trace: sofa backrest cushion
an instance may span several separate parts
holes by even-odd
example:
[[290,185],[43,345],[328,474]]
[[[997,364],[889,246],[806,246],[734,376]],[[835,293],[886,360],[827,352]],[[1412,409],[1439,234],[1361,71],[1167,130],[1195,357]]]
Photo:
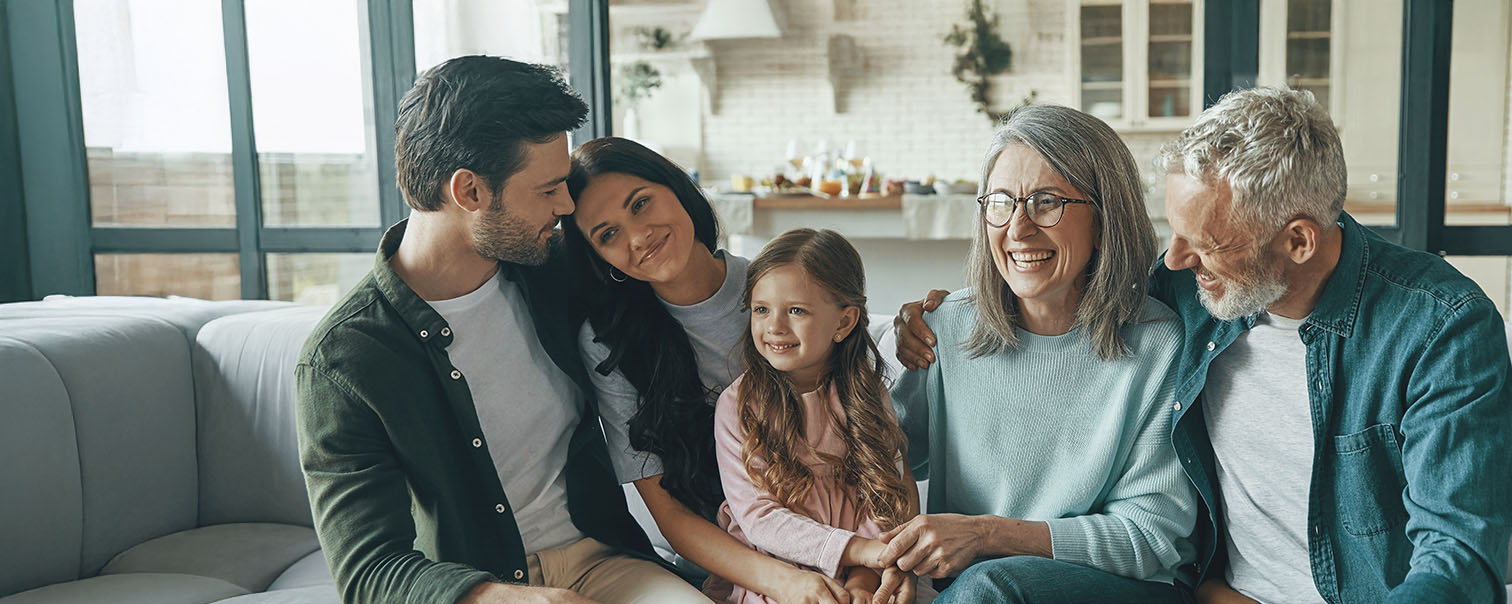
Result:
[[[92,576],[114,555],[145,540],[196,526],[196,477],[193,388],[190,375],[190,348],[180,329],[166,320],[136,316],[73,316],[0,321],[5,336],[28,344],[48,362],[62,383],[67,398],[44,403],[69,408],[73,421],[68,430],[49,435],[54,438],[76,440],[83,517],[71,521],[82,526],[78,570],[81,576]],[[0,520],[36,523],[39,516],[21,515]]]
[[82,500],[79,458],[74,432],[74,421],[63,380],[46,357],[31,344],[0,330],[0,364],[0,381],[5,390],[0,401],[0,482],[5,492],[0,498],[0,569],[0,597],[42,585],[78,578],[82,536]]
[[312,329],[328,310],[324,307],[291,306],[278,309],[225,316],[205,324],[197,334],[194,374],[198,410],[199,516],[201,526],[233,522],[273,522],[311,526],[312,518],[299,460],[295,420],[294,371],[299,351]]

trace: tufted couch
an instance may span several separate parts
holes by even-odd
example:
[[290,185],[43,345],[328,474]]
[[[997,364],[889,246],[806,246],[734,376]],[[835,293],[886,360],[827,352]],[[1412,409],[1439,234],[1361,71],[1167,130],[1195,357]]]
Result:
[[[62,298],[0,306],[0,483],[0,604],[107,602],[127,604],[329,604],[340,602],[313,529],[298,458],[293,415],[293,368],[300,346],[326,309],[274,302],[98,297]],[[672,554],[632,487],[627,487],[631,508],[663,554]],[[894,344],[887,317],[873,316],[873,331],[889,361]]]

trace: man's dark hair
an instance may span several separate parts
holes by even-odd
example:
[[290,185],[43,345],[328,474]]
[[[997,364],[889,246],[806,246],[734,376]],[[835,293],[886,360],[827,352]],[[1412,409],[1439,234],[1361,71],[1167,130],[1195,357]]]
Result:
[[584,101],[565,83],[555,68],[488,56],[465,56],[452,59],[423,73],[401,101],[395,126],[397,183],[407,203],[417,211],[434,211],[443,208],[442,188],[457,169],[467,169],[480,175],[489,187],[497,190],[522,167],[524,142],[543,143],[582,124],[588,111]]

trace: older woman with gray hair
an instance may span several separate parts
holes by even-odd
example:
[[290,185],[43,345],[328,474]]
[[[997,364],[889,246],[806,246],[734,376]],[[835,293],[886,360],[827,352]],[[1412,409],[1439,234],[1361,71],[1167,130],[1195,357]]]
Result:
[[1181,346],[1181,330],[1172,311],[1144,294],[1157,243],[1134,159],[1117,135],[1100,120],[1065,106],[1030,105],[1013,112],[998,129],[985,158],[977,230],[968,271],[971,287],[953,293],[924,319],[937,338],[933,364],[904,373],[891,393],[909,442],[908,456],[918,478],[929,478],[928,512],[884,534],[888,545],[877,564],[937,578],[959,575],[935,602],[1180,602],[1192,599],[1178,568],[1195,557],[1188,539],[1197,513],[1196,496],[1169,444],[1172,367]]

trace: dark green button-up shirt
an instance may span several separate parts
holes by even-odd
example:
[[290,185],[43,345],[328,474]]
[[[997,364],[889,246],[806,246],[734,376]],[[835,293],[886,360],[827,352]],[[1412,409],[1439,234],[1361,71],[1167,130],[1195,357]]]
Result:
[[[452,340],[447,322],[400,279],[388,263],[404,235],[405,221],[385,233],[373,270],[314,328],[296,368],[297,416],[301,458],[318,535],[344,602],[454,603],[483,580],[527,581],[525,548],[489,448],[512,446],[507,442],[486,442],[468,386],[452,365],[445,350]],[[559,255],[540,268],[501,264],[502,274],[522,289],[542,348],[579,387],[582,420],[571,438],[566,466],[568,505],[573,522],[584,534],[612,546],[650,557],[650,543],[629,512],[611,467],[575,336],[578,318],[571,312],[568,263]],[[544,452],[521,450],[510,454],[542,456]]]

